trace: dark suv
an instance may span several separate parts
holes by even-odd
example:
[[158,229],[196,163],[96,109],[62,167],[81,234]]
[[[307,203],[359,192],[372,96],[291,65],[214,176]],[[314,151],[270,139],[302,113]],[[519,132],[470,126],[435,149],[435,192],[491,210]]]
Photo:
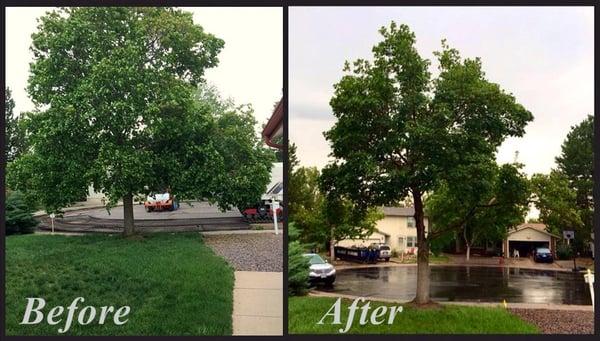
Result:
[[545,262],[552,263],[553,261],[553,257],[551,251],[547,248],[536,248],[534,251],[534,261],[537,262]]

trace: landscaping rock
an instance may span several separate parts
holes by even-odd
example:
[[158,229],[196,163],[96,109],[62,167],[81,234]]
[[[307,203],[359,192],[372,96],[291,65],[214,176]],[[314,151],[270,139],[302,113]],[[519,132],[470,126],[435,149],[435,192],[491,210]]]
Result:
[[233,234],[211,235],[204,235],[204,240],[206,244],[213,249],[215,253],[223,257],[233,266],[236,271],[259,271],[282,272],[283,268],[282,264],[283,258],[282,244],[283,244],[282,233],[276,235],[273,233],[260,233],[258,234]]
[[594,315],[593,311],[552,310],[542,309],[508,309],[513,313],[520,317],[524,320],[537,326],[543,334],[594,334]]

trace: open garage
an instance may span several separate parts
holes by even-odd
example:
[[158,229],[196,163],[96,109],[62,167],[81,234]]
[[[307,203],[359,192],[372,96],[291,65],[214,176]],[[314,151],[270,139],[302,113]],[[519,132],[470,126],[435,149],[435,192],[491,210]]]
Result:
[[513,257],[515,254],[515,250],[518,250],[519,257],[527,257],[532,256],[534,249],[540,247],[548,247],[555,257],[556,242],[560,237],[545,230],[547,225],[539,223],[526,223],[518,226],[514,229],[510,230],[506,238],[503,243],[503,253],[506,258]]

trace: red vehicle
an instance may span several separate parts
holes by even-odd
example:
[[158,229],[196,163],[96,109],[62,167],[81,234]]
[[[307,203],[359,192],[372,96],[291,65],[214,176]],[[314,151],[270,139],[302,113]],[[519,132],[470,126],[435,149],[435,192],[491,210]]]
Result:
[[176,210],[179,206],[178,202],[174,196],[167,192],[166,193],[154,194],[150,194],[147,199],[144,203],[145,209],[148,212],[167,210],[171,211]]
[[[266,204],[262,203],[252,207],[246,208],[240,211],[245,219],[249,222],[273,222],[273,211],[271,207]],[[278,207],[276,213],[277,211],[277,220],[282,222],[283,218],[283,211],[281,207]]]
[[[271,182],[265,189],[265,193],[261,195],[260,202],[252,206],[240,207],[239,210],[247,222],[273,222],[272,200],[276,200],[277,202],[281,203],[283,199],[283,163],[279,162],[273,164],[271,171]],[[283,221],[283,210],[281,207],[276,210],[278,221]]]

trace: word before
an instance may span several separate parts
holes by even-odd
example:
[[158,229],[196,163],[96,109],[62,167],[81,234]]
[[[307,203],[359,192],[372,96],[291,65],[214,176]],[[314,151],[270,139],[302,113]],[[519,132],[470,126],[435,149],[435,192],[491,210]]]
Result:
[[[27,298],[27,304],[24,316],[21,324],[37,324],[44,320],[44,314],[41,310],[45,307],[46,303],[43,298]],[[113,319],[113,323],[117,325],[124,325],[129,319],[122,319],[130,313],[130,306],[123,306],[116,310],[113,306],[102,306],[100,309],[98,324],[103,325],[109,315],[114,312]],[[75,312],[78,308],[78,302],[84,303],[84,297],[76,297],[73,301],[66,309],[68,311],[65,323],[63,327],[58,329],[58,333],[64,333],[68,331],[72,325]],[[97,309],[92,306],[85,306],[78,312],[77,321],[80,325],[87,325],[93,322],[97,313]],[[62,306],[56,306],[48,311],[47,318],[48,325],[58,325],[62,320],[61,316],[66,308]],[[31,321],[32,313],[35,313],[35,320]]]
[[[393,324],[396,314],[403,311],[403,306],[394,306],[390,307],[384,306],[379,306],[372,311],[369,320],[370,324],[377,325],[382,324],[385,320],[385,318],[379,319],[388,314],[387,324]],[[332,324],[341,324],[341,298],[338,298],[336,301],[328,311],[317,324],[324,324],[324,320],[329,316],[333,316],[333,320]],[[339,333],[346,333],[352,325],[359,302],[364,302],[366,298],[360,297],[354,300],[348,308],[348,318],[344,329],[340,328]],[[367,301],[360,309],[362,310],[359,321],[359,325],[367,325],[367,315],[370,308],[370,302]],[[388,312],[388,307],[390,311]]]

